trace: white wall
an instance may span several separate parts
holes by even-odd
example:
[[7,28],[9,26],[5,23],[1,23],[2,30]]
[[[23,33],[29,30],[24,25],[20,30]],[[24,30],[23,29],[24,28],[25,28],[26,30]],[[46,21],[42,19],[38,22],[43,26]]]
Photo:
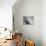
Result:
[[10,29],[12,28],[12,7],[16,1],[17,0],[0,0],[0,27],[6,27]]
[[[25,38],[28,37],[26,38],[31,39],[35,41],[36,45],[37,46],[41,46],[41,0],[23,0],[23,2],[19,5],[16,7],[16,5],[14,5],[14,9],[12,9],[16,11],[14,12],[15,20],[15,27],[18,31],[23,33]],[[34,25],[24,25],[23,22],[23,16],[34,16]]]
[[42,0],[41,3],[41,37],[42,39],[41,38],[42,42],[42,46],[46,46],[46,0]]

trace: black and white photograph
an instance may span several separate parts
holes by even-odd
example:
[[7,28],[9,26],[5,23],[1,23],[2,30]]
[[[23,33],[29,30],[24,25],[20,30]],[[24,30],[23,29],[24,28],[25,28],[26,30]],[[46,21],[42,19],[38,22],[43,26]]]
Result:
[[34,23],[34,16],[23,16],[23,24],[28,25],[33,25]]

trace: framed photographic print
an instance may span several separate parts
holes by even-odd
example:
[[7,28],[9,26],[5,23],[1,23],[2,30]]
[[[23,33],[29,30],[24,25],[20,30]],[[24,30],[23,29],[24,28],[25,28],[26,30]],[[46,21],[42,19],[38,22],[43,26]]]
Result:
[[34,16],[23,16],[23,24],[26,25],[33,25],[34,23]]

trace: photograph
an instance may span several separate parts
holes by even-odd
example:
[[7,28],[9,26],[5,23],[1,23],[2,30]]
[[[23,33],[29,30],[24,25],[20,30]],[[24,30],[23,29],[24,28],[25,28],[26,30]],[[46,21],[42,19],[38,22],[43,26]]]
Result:
[[23,16],[23,24],[28,25],[33,25],[34,23],[34,16]]

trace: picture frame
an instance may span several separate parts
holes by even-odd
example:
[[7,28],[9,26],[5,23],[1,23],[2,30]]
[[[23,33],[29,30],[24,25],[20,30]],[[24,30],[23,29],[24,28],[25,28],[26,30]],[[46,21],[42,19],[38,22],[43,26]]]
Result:
[[26,25],[34,25],[34,16],[23,16],[23,24]]

